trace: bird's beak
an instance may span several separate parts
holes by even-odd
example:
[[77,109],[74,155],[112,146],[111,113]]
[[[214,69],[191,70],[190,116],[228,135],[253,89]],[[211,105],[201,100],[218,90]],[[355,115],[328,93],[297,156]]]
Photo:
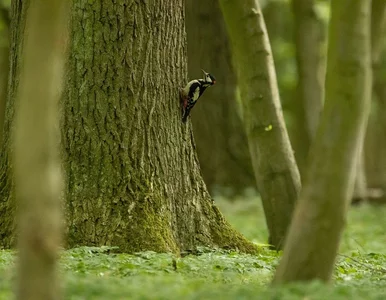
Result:
[[205,75],[209,73],[206,72],[202,69],[201,68],[202,71]]

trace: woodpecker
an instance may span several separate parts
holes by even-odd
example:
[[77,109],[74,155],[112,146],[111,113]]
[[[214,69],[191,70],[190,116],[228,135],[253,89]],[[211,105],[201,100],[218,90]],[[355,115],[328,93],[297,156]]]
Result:
[[198,79],[190,81],[184,88],[180,90],[180,96],[181,100],[183,117],[182,119],[183,123],[186,123],[188,117],[192,109],[200,97],[206,89],[206,88],[215,84],[216,80],[214,76],[202,70],[204,74],[204,79]]

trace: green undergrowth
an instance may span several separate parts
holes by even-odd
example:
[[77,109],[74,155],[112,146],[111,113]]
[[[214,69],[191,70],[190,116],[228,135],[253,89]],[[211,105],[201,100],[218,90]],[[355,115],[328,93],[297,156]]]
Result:
[[[351,208],[348,220],[348,225],[342,243],[335,270],[333,283],[327,286],[317,282],[306,284],[293,284],[282,287],[270,287],[269,283],[281,254],[270,250],[264,245],[266,234],[261,206],[255,197],[248,200],[231,202],[218,198],[216,201],[230,222],[250,239],[261,246],[260,254],[254,256],[239,253],[235,251],[200,248],[195,251],[195,255],[184,253],[181,258],[170,254],[158,254],[151,252],[145,252],[132,255],[116,253],[114,248],[104,247],[100,248],[84,247],[62,252],[60,267],[66,299],[212,299],[359,299],[386,299],[386,207],[378,207],[364,206]],[[12,288],[15,281],[14,253],[10,251],[0,251],[0,299],[12,299]]]

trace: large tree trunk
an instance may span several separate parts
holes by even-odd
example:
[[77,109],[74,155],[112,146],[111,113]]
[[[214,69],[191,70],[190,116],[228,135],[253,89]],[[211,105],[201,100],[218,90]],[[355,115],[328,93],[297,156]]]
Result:
[[353,192],[357,155],[359,147],[362,143],[370,105],[371,86],[370,39],[370,2],[366,0],[341,0],[331,2],[331,17],[329,31],[329,40],[327,64],[325,107],[317,134],[310,153],[311,157],[310,165],[289,232],[284,249],[284,254],[276,273],[274,283],[317,279],[328,281],[331,277],[341,234],[344,226],[346,211]]
[[290,222],[295,204],[300,188],[300,178],[285,126],[281,108],[272,54],[264,21],[258,2],[254,0],[241,2],[221,0],[220,4],[224,15],[233,49],[234,60],[237,67],[237,72],[242,102],[244,119],[257,185],[262,199],[269,232],[269,243],[277,249],[281,249]]
[[13,143],[13,127],[14,114],[16,106],[15,102],[16,92],[18,88],[20,67],[22,60],[21,54],[23,50],[23,38],[25,23],[27,6],[27,2],[20,0],[16,1],[12,1],[11,12],[10,41],[10,62],[8,94],[5,113],[3,136],[3,141],[1,145],[0,158],[0,244],[0,248],[7,248],[16,244],[15,235],[15,224],[14,220],[15,216],[15,203],[13,177],[13,170],[11,158],[13,153],[12,145]]
[[20,76],[20,88],[18,92],[18,106],[15,137],[15,167],[16,197],[20,206],[19,223],[20,234],[19,245],[19,270],[18,299],[29,299],[33,300],[48,299],[60,299],[59,282],[57,276],[57,258],[61,241],[62,222],[61,217],[61,173],[59,159],[59,152],[58,105],[60,94],[64,60],[64,52],[60,41],[66,33],[67,25],[65,18],[67,14],[68,0],[36,1],[24,1],[28,8],[27,28],[25,37],[26,43],[25,50],[23,54],[24,62],[23,72]]
[[315,136],[320,116],[323,109],[323,81],[322,54],[323,32],[323,25],[315,10],[315,4],[313,0],[292,0],[292,7],[294,15],[295,32],[294,33],[295,38],[298,78],[297,97],[295,97],[292,105],[296,113],[294,133],[294,142],[295,156],[302,175],[304,175],[310,145]]
[[243,251],[254,251],[255,247],[232,229],[222,216],[211,199],[201,176],[190,123],[186,125],[181,122],[178,91],[180,87],[186,84],[186,41],[184,21],[184,0],[140,2],[124,1],[102,5],[98,2],[74,1],[67,80],[66,96],[63,101],[63,112],[62,141],[67,182],[66,190],[69,245],[118,245],[121,251],[174,251],[190,249],[200,245],[237,248]]
[[[70,36],[70,52],[67,64],[66,86],[62,103],[62,141],[63,163],[66,174],[66,207],[68,246],[83,245],[114,245],[127,252],[148,250],[161,251],[175,251],[193,248],[200,245],[236,248],[242,251],[254,252],[256,247],[229,226],[211,199],[201,177],[191,127],[182,123],[178,95],[179,88],[186,84],[186,43],[184,21],[184,2],[179,0],[149,3],[125,2],[104,4],[79,0],[73,2]],[[12,53],[11,68],[10,102],[6,116],[6,139],[0,159],[1,175],[0,227],[1,247],[11,247],[14,243],[15,233],[13,227],[14,202],[11,164],[8,159],[12,137],[9,130],[14,110],[14,91],[18,83],[19,52],[22,46],[25,6],[19,1],[15,1],[13,7],[12,45],[16,47]]]
[[201,76],[201,68],[215,75],[216,79],[216,87],[206,91],[205,95],[194,108],[192,119],[199,160],[204,179],[208,187],[212,189],[216,186],[233,188],[234,192],[239,192],[246,188],[254,185],[254,177],[244,128],[241,121],[241,116],[236,98],[236,89],[237,85],[235,73],[231,63],[231,56],[225,24],[217,1],[195,0],[188,0],[186,8],[186,15],[188,50],[188,66],[189,74],[196,77]]

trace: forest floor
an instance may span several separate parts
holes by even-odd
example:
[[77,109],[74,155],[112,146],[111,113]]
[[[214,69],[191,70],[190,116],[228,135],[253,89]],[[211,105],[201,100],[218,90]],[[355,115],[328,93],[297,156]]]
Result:
[[[61,261],[61,271],[66,299],[76,300],[85,299],[223,299],[305,299],[311,300],[322,299],[386,299],[386,206],[375,206],[363,205],[350,208],[347,227],[343,238],[336,265],[333,283],[328,286],[315,282],[308,284],[292,284],[277,289],[268,286],[280,256],[279,252],[267,250],[264,244],[267,235],[260,202],[256,197],[245,197],[231,201],[217,197],[216,201],[228,220],[248,238],[261,246],[261,254],[253,256],[230,251],[218,251],[211,249],[199,249],[197,256],[189,255],[182,258],[176,258],[171,254],[139,253],[135,255],[117,254],[110,248],[93,248],[85,247],[64,251]],[[0,251],[0,299],[12,299],[12,290],[15,280],[15,257],[12,251]]]

